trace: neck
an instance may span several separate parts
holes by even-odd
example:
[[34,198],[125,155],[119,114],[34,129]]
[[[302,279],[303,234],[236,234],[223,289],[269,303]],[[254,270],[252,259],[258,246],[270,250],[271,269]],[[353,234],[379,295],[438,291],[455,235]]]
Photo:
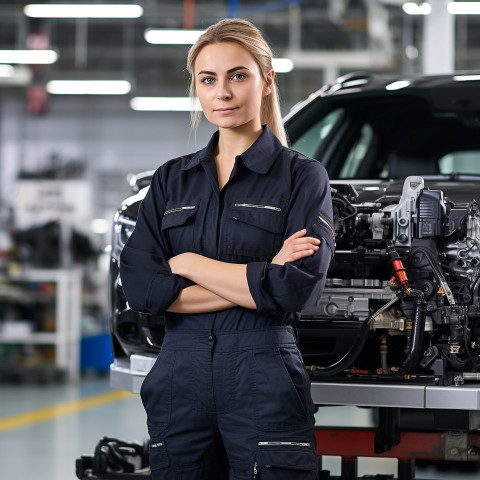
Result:
[[225,160],[233,162],[236,156],[241,154],[247,150],[257,139],[262,134],[262,128],[260,124],[258,127],[242,126],[232,129],[219,128],[219,139],[216,151],[216,157],[222,161]]

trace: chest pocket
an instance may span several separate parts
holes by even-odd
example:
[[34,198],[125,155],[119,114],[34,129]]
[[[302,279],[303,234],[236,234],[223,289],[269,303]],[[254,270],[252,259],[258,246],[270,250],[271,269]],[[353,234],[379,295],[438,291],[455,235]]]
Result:
[[199,200],[192,201],[176,202],[167,202],[165,211],[162,219],[161,226],[162,234],[166,236],[173,256],[187,252],[195,252],[195,244],[196,240],[195,233],[195,218],[198,210]]
[[270,261],[280,249],[282,242],[285,219],[285,215],[284,208],[278,202],[270,201],[239,201],[232,204],[230,211],[231,233],[230,238],[226,239],[226,248],[231,247],[231,254],[237,255],[246,256],[248,260],[263,261]]

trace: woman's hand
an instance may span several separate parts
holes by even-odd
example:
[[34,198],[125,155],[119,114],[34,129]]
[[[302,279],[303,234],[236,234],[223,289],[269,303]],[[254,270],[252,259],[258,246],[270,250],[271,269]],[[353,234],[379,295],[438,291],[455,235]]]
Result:
[[305,237],[307,231],[306,229],[302,229],[286,239],[282,247],[272,260],[271,264],[283,265],[288,262],[292,262],[312,255],[319,249],[320,240],[314,237]]

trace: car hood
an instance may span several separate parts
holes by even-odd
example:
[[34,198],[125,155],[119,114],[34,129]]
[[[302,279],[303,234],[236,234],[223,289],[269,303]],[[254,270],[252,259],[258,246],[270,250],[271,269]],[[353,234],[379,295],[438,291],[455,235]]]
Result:
[[[444,197],[448,197],[455,205],[461,205],[466,204],[474,199],[480,199],[480,176],[464,176],[453,178],[447,176],[423,177],[425,182],[425,187],[432,190],[439,190],[443,191]],[[382,196],[401,196],[404,184],[404,180],[400,179],[396,180],[365,180],[348,179],[344,180],[331,180],[331,186],[346,184],[353,185],[359,195],[354,203],[373,202]]]

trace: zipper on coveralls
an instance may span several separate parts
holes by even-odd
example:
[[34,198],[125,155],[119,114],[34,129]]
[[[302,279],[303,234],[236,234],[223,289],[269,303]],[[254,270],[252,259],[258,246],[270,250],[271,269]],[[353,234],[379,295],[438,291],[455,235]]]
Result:
[[308,442],[298,442],[278,441],[264,441],[262,442],[258,442],[259,447],[260,446],[295,446],[306,447],[310,447],[311,444]]
[[329,230],[331,234],[334,243],[335,245],[335,232],[333,227],[330,222],[326,219],[320,214],[318,218]]
[[165,215],[171,214],[172,213],[179,212],[185,210],[191,210],[197,208],[194,206],[182,206],[184,207],[173,208],[165,211],[164,214]]
[[262,205],[243,203],[237,203],[233,205],[236,207],[240,207],[251,208],[264,209],[276,211],[281,211],[281,208],[273,206],[267,205]]

